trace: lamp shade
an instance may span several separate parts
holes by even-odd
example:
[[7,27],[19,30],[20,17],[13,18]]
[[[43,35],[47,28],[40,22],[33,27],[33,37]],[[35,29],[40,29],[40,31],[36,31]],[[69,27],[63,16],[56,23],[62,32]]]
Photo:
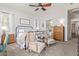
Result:
[[2,30],[5,31],[7,31],[8,30],[6,26],[2,26]]

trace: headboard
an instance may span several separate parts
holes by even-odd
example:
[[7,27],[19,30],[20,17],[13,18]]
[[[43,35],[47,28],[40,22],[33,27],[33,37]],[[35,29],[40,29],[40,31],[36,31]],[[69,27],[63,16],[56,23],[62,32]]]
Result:
[[17,34],[21,33],[28,32],[33,30],[33,27],[31,26],[17,26],[16,29],[16,36],[17,38]]

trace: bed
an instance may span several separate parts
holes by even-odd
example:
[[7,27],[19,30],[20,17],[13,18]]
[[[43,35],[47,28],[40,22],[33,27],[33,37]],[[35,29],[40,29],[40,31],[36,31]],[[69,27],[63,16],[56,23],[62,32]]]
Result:
[[33,27],[31,26],[17,26],[16,29],[16,42],[20,48],[25,48],[25,44],[27,49],[28,45],[28,41],[27,38],[25,42],[25,37],[27,33],[28,32],[33,30]]

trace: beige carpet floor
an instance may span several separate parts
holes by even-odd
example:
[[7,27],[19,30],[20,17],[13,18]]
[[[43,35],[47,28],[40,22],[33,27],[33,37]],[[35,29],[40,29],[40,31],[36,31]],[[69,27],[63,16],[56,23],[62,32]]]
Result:
[[8,45],[7,50],[7,55],[10,56],[77,56],[78,52],[77,54],[77,40],[79,39],[72,39],[72,40],[65,42],[59,42],[55,44],[57,45],[52,45],[48,47],[45,48],[47,49],[43,50],[40,54],[34,53],[36,52],[30,52],[29,54],[28,50],[20,49],[19,47],[16,43],[10,44]]

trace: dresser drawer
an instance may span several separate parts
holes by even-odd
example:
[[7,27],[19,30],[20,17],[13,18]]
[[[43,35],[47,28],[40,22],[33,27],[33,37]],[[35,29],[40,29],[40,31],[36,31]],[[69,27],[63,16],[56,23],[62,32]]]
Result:
[[61,30],[54,30],[54,32],[61,32]]
[[57,35],[53,38],[59,41],[63,40],[63,37],[60,35],[61,36]]

